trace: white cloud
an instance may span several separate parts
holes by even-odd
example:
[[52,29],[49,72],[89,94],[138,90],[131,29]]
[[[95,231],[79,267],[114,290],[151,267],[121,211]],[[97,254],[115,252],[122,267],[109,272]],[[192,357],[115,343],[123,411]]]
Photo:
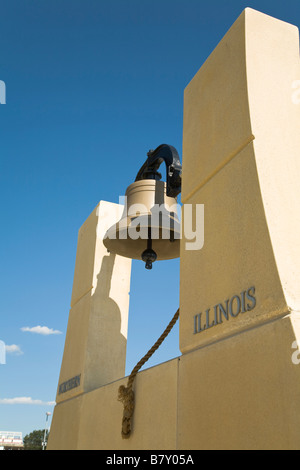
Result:
[[6,353],[10,354],[21,355],[23,354],[23,352],[20,347],[20,346],[13,344],[11,345],[5,345],[5,347]]
[[6,404],[13,405],[17,404],[26,405],[42,405],[53,406],[55,405],[55,401],[51,401],[45,402],[41,400],[35,399],[30,398],[32,397],[17,397],[13,398],[6,398],[0,399],[0,404]]
[[58,330],[54,330],[53,328],[49,328],[46,326],[37,326],[33,327],[23,327],[22,326],[21,331],[25,332],[29,332],[38,334],[43,335],[53,335],[62,334],[62,332]]

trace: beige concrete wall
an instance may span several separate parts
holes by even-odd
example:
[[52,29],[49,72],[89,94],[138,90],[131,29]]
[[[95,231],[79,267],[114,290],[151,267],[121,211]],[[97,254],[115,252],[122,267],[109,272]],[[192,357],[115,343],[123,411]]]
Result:
[[292,345],[296,338],[300,342],[300,317],[297,312],[281,318],[186,354],[176,359],[139,373],[135,385],[136,402],[133,420],[133,433],[129,439],[123,440],[121,434],[123,406],[117,399],[119,386],[127,382],[123,379],[59,404],[55,409],[51,430],[48,449],[84,449],[129,450],[150,449],[154,450],[231,449],[247,450],[264,449],[300,449],[300,365],[292,363]]
[[118,400],[118,389],[121,384],[126,384],[125,379],[117,381],[80,396],[64,402],[56,406],[47,449],[99,449],[114,450],[157,449],[176,449],[177,423],[177,393],[178,371],[178,358],[168,362],[141,372],[137,376],[135,386],[136,393],[135,410],[133,420],[133,432],[130,439],[123,440],[121,434],[123,406]]
[[179,372],[178,449],[247,450],[272,449],[284,450],[300,448],[300,366],[292,363],[292,345],[295,338],[299,338],[299,327],[294,326],[295,321],[299,321],[299,314],[295,313],[282,319],[275,320],[233,336],[187,354],[181,358]]

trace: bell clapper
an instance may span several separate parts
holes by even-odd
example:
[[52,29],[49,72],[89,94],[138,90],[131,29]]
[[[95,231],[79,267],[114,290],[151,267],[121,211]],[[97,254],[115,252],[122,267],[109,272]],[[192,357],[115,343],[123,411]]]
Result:
[[148,228],[148,232],[147,249],[143,252],[141,256],[143,261],[146,263],[145,266],[146,269],[152,269],[152,263],[156,261],[157,257],[157,256],[156,252],[152,249],[151,228],[150,225]]

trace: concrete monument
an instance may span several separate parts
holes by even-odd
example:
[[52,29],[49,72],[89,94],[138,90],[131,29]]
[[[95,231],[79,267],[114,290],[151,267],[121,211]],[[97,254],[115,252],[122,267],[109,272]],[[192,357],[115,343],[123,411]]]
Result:
[[[182,204],[205,204],[205,240],[202,250],[186,250],[184,235],[181,241],[180,264],[180,357],[139,373],[135,385],[136,400],[131,438],[123,441],[121,436],[122,406],[117,400],[119,386],[126,383],[123,373],[130,273],[130,260],[119,257],[112,258],[104,251],[101,239],[95,237],[97,218],[95,211],[82,228],[77,256],[71,310],[55,410],[47,449],[300,449],[300,365],[291,359],[300,336],[300,184],[300,107],[293,99],[294,84],[300,80],[299,41],[298,28],[248,8],[240,16],[185,89],[184,106],[182,193]],[[110,203],[100,203],[99,210],[108,207]]]

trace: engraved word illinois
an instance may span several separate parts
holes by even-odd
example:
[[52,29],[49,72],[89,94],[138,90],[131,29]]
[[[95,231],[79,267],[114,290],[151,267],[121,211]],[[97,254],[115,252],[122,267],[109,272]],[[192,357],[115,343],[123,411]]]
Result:
[[208,308],[205,312],[204,316],[202,312],[194,316],[194,334],[200,333],[219,324],[223,323],[224,320],[229,320],[230,318],[234,318],[241,314],[243,314],[254,309],[256,305],[255,290],[254,286],[243,291],[238,295],[234,295],[231,299],[227,299],[225,302],[216,304],[213,308]]

